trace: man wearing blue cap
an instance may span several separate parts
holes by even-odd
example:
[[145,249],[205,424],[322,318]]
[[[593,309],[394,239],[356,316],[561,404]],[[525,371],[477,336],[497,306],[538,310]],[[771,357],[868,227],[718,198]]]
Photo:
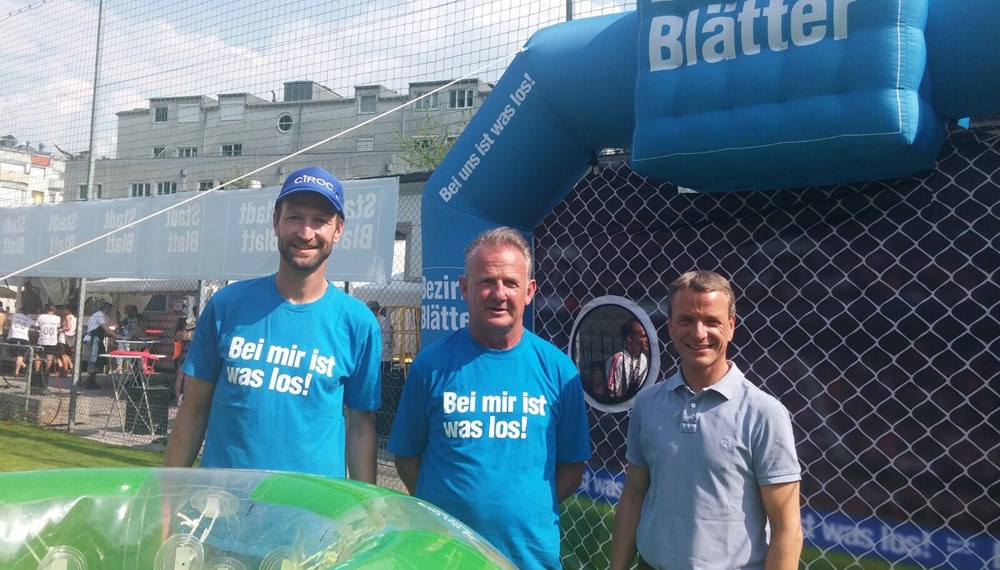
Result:
[[280,256],[277,274],[231,284],[215,294],[202,312],[182,371],[191,378],[172,429],[165,456],[165,466],[192,466],[204,441],[201,466],[294,471],[337,477],[376,482],[376,442],[374,412],[380,405],[380,361],[382,341],[377,321],[364,304],[331,285],[324,276],[328,259],[344,228],[342,183],[320,167],[310,167],[292,173],[285,181],[275,203],[272,221]]

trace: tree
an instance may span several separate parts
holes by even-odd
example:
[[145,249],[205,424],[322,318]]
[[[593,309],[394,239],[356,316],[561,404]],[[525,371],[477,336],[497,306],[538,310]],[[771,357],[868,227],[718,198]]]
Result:
[[[458,134],[451,134],[448,125],[439,117],[432,116],[428,110],[424,110],[423,117],[414,116],[414,122],[416,126],[416,134],[410,135],[405,135],[399,130],[395,131],[396,140],[401,149],[401,159],[418,172],[428,172],[433,171],[446,155],[457,138]],[[463,111],[462,119],[458,123],[460,132],[468,121]]]

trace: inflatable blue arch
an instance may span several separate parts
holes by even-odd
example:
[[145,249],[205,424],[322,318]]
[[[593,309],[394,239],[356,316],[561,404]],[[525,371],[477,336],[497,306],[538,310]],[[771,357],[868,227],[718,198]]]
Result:
[[1000,112],[1000,15],[995,0],[743,0],[725,3],[700,0],[640,0],[635,12],[568,22],[541,30],[529,40],[426,185],[422,201],[423,267],[422,341],[425,345],[468,323],[456,281],[463,271],[463,248],[480,231],[503,224],[529,233],[581,178],[596,152],[606,148],[630,148],[631,168],[638,173],[706,193],[816,186],[904,177],[931,168],[943,144],[949,121]]

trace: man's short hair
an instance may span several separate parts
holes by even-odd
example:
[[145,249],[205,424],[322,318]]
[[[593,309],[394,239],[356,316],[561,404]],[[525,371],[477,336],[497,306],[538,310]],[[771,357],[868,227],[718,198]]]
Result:
[[629,319],[622,323],[620,327],[620,332],[622,341],[627,341],[630,336],[634,333],[634,328],[636,324],[642,326],[639,320],[633,317]]
[[728,280],[716,272],[705,270],[695,270],[683,274],[670,284],[668,291],[667,300],[667,311],[668,319],[672,314],[672,302],[676,294],[682,289],[691,289],[701,293],[720,292],[726,295],[729,301],[728,314],[731,317],[735,316],[735,294]]
[[513,228],[503,226],[488,230],[478,235],[467,247],[465,251],[465,270],[467,274],[472,257],[480,246],[496,247],[503,246],[509,246],[518,249],[525,259],[527,264],[527,279],[533,279],[533,260],[529,244],[520,231]]

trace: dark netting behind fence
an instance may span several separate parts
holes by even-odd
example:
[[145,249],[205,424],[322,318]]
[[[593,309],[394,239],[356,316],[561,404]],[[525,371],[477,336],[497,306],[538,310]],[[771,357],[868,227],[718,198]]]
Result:
[[[602,335],[613,339],[618,329],[598,333],[577,323],[579,308],[609,295],[632,301],[653,326],[652,350],[664,354],[658,380],[672,373],[676,359],[666,331],[665,295],[670,280],[693,268],[713,269],[729,276],[737,293],[737,330],[729,356],[791,411],[803,470],[802,492],[807,546],[841,549],[866,558],[907,559],[927,568],[997,567],[996,537],[1000,532],[1000,385],[1000,303],[998,233],[1000,226],[1000,139],[995,131],[954,131],[937,170],[911,179],[805,190],[708,195],[686,192],[636,175],[621,163],[608,165],[598,174],[588,176],[543,222],[536,232],[539,295],[536,306],[536,330],[562,347],[569,347],[585,373],[602,359],[583,350]],[[593,410],[595,456],[590,469],[597,497],[615,499],[624,465],[626,414]],[[590,538],[592,549],[572,556],[604,568],[607,536],[598,529],[611,523],[607,508],[579,502],[567,510],[571,531]]]

